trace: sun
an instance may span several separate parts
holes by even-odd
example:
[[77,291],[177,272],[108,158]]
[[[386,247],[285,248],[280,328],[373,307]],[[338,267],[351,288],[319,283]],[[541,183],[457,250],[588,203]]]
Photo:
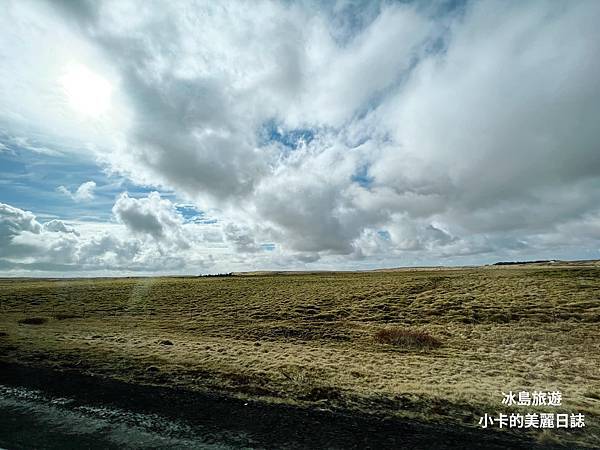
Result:
[[101,76],[95,73],[84,65],[76,63],[72,63],[67,65],[63,75],[60,80],[64,93],[70,107],[76,112],[88,118],[97,118],[107,111],[110,106],[113,87],[110,82]]

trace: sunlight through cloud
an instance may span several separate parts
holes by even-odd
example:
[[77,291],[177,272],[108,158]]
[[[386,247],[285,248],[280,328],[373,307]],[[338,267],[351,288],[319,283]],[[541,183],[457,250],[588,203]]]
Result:
[[109,109],[111,102],[111,97],[113,88],[109,81],[94,72],[84,65],[77,63],[71,63],[67,66],[63,75],[60,80],[63,90],[69,105],[74,111],[88,118],[94,119],[99,117]]

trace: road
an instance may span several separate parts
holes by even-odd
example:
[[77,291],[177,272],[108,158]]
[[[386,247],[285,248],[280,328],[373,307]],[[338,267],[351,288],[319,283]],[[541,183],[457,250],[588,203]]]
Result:
[[251,402],[215,394],[182,391],[166,388],[133,385],[75,373],[64,374],[45,369],[0,363],[0,447],[8,449],[121,449],[125,448],[206,449],[252,448],[279,449],[329,448],[333,449],[370,448],[452,449],[465,448],[506,449],[524,449],[539,448],[532,442],[507,433],[404,421],[379,419],[368,416]]

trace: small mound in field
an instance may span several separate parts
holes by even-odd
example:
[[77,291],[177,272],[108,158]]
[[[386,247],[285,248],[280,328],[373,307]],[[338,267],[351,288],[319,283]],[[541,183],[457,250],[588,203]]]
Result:
[[21,324],[32,325],[40,325],[45,324],[48,320],[47,318],[41,317],[30,317],[22,319],[17,322]]
[[161,340],[160,343],[161,345],[165,345],[170,346],[174,345],[172,341],[168,340]]
[[375,341],[379,343],[392,345],[403,348],[426,349],[435,348],[441,346],[441,341],[426,332],[400,328],[386,328],[377,331],[374,336]]

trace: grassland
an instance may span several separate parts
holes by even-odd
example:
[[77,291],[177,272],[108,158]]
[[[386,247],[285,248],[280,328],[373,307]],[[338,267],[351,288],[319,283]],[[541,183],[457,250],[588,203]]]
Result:
[[[355,273],[271,274],[238,275],[220,278],[137,278],[56,280],[0,279],[0,360],[30,365],[68,369],[136,383],[165,385],[194,390],[213,390],[266,401],[421,420],[477,426],[480,415],[504,412],[578,412],[586,415],[585,430],[515,431],[536,435],[540,441],[592,447],[600,447],[600,266],[592,264],[511,266],[464,269],[407,270]],[[561,390],[564,404],[558,408],[508,408],[501,404],[501,391]],[[433,338],[437,345],[428,346],[395,345],[376,339],[378,333],[393,327]]]

